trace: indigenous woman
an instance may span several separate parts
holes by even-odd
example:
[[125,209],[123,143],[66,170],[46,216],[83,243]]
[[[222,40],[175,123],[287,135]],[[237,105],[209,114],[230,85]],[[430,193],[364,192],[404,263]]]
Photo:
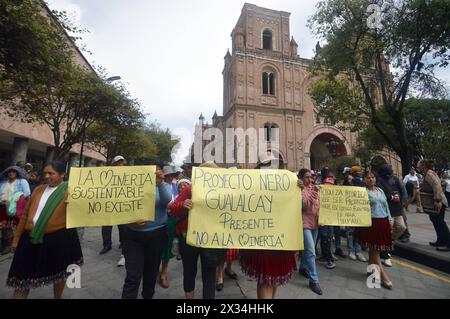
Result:
[[[0,174],[0,226],[2,234],[1,251],[0,249],[2,255],[7,254],[11,252],[11,244],[14,236],[13,229],[17,224],[18,215],[17,214],[17,209],[19,206],[23,207],[26,203],[30,195],[30,188],[26,178],[26,174],[24,170],[17,166],[10,166]],[[19,201],[24,202],[23,206],[19,205]],[[12,210],[13,214],[10,213]]]
[[376,187],[376,177],[371,171],[366,171],[363,179],[366,186],[369,198],[371,210],[372,223],[372,227],[357,228],[355,235],[356,239],[361,245],[369,250],[369,265],[375,265],[379,271],[381,278],[381,285],[385,288],[391,290],[393,286],[381,262],[380,255],[381,251],[393,251],[393,244],[391,234],[391,229],[390,220],[392,219],[386,197],[382,189]]
[[[296,251],[259,250],[243,249],[240,252],[240,263],[242,272],[246,275],[257,280],[257,295],[258,299],[274,299],[277,291],[277,287],[281,285],[285,285],[290,279],[296,270]],[[259,164],[257,168],[263,169],[272,168],[271,161],[273,160],[269,160]]]
[[[192,184],[187,184],[182,190],[174,202],[170,207],[170,211],[172,216],[176,217],[177,221],[176,229],[179,240],[179,246],[182,259],[183,269],[183,286],[186,299],[194,299],[195,295],[195,283],[197,272],[198,259],[200,258],[201,264],[201,272],[203,287],[202,295],[204,299],[215,299],[215,282],[216,268],[225,253],[224,249],[205,248],[190,246],[186,241],[187,229],[190,211],[194,206],[192,199]],[[217,168],[218,166],[213,162],[205,162],[199,167]]]
[[66,271],[68,266],[74,264],[81,266],[83,262],[83,258],[79,240],[76,229],[66,229],[67,199],[67,182],[64,182],[65,170],[65,165],[57,161],[45,164],[43,174],[46,185],[38,186],[34,191],[22,215],[11,247],[15,254],[10,269],[7,281],[7,286],[15,288],[13,299],[24,299],[28,297],[30,289],[52,284],[54,285],[54,299],[61,299],[66,279],[71,274]]
[[301,182],[300,186],[302,190],[302,214],[304,243],[304,249],[301,260],[299,273],[308,279],[309,279],[309,288],[314,292],[319,295],[323,294],[322,290],[319,284],[319,280],[316,265],[316,255],[315,250],[318,234],[318,223],[320,200],[320,195],[318,186],[312,183],[313,179],[310,170],[303,168],[298,172],[298,177]]

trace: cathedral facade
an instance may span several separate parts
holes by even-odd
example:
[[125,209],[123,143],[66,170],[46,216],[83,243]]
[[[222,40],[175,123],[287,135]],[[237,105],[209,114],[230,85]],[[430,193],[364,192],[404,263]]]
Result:
[[[203,130],[212,127],[220,129],[225,137],[228,128],[241,128],[245,131],[250,128],[265,132],[258,135],[258,139],[266,139],[269,147],[275,136],[279,142],[277,155],[284,168],[294,171],[303,168],[318,169],[331,157],[350,155],[356,142],[356,135],[347,131],[343,131],[327,124],[325,119],[317,115],[318,111],[308,93],[308,87],[312,80],[310,69],[311,60],[298,57],[298,45],[290,33],[290,13],[263,8],[246,3],[235,27],[231,34],[232,42],[232,52],[227,52],[224,58],[223,79],[223,115],[219,116],[215,113],[210,124],[205,124],[202,115],[199,123]],[[246,161],[234,163],[242,168],[254,168],[256,163],[250,163],[247,153]],[[248,139],[244,141],[246,152],[254,141]],[[276,130],[277,134],[271,132]]]

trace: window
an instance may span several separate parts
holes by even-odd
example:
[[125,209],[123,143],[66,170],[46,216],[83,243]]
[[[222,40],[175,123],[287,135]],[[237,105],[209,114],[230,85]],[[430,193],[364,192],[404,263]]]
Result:
[[274,74],[273,73],[269,73],[269,91],[270,95],[275,95],[274,77]]
[[269,30],[265,30],[263,33],[263,49],[272,50],[272,32]]
[[270,141],[271,139],[271,129],[270,125],[265,125],[264,128],[264,136],[266,141]]
[[263,94],[274,95],[275,95],[275,77],[274,73],[268,72],[263,72],[262,77],[262,88]]
[[320,124],[321,123],[319,115],[316,115],[316,124]]
[[269,91],[268,86],[269,82],[268,81],[268,75],[270,75],[266,72],[265,71],[262,75],[262,86],[263,94],[268,94]]
[[264,126],[264,137],[265,141],[276,141],[278,138],[278,127],[276,124],[270,123],[266,123]]

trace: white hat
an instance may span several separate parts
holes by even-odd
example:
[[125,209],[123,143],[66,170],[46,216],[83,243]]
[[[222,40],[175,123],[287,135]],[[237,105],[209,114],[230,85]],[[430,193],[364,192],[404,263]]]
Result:
[[115,163],[121,160],[125,161],[125,158],[123,156],[119,155],[117,156],[115,156],[112,161],[112,163]]
[[344,167],[343,172],[342,171],[343,175],[344,175],[350,172],[351,170],[351,168],[349,167]]
[[177,186],[178,186],[182,183],[186,183],[189,184],[193,183],[188,179],[181,179],[177,182]]

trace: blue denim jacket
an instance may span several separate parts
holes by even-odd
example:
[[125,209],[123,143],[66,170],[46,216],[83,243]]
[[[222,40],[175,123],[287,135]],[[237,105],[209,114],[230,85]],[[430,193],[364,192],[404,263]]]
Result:
[[172,189],[170,185],[162,181],[156,188],[155,211],[155,220],[153,221],[146,222],[143,227],[137,227],[134,223],[130,224],[127,224],[127,226],[134,231],[146,232],[155,230],[166,226],[168,218],[167,211],[167,206],[172,199]]
[[[25,198],[28,198],[30,195],[31,194],[29,185],[26,179],[16,179],[16,184],[15,182],[13,193],[20,192],[22,192],[23,193]],[[1,181],[0,182],[0,194],[4,194],[3,193],[8,183],[8,181],[9,180],[5,179]]]

